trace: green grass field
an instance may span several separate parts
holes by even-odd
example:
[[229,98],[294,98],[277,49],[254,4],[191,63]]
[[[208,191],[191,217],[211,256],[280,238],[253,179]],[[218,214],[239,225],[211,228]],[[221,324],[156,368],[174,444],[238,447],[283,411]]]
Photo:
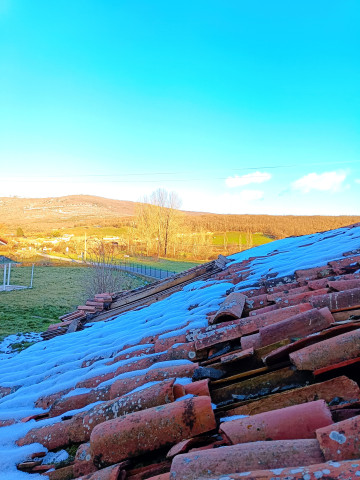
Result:
[[171,272],[179,273],[194,267],[200,264],[200,262],[193,262],[170,260],[159,258],[161,259],[151,258],[146,258],[142,259],[138,257],[127,257],[126,261],[134,264],[148,266],[152,268],[164,270]]
[[[193,262],[178,260],[170,260],[161,258],[145,257],[133,257],[120,255],[114,258],[114,264],[121,264],[126,263],[140,265],[171,272],[179,273],[194,267],[200,264],[200,262]],[[54,257],[59,257],[63,258],[67,261],[72,260],[80,261],[81,260],[79,256],[74,254],[64,254],[56,252],[57,253],[52,254],[47,257],[35,257],[35,262],[45,262],[54,263],[60,266],[62,262],[59,258],[58,260]],[[89,254],[86,260],[91,261],[91,257]],[[48,258],[52,256],[55,258]]]
[[[34,281],[32,289],[13,291],[8,292],[0,291],[0,339],[13,333],[34,331],[39,332],[46,330],[51,323],[57,323],[59,316],[71,311],[87,299],[86,287],[89,270],[84,267],[52,266],[46,267],[36,266],[34,272]],[[30,267],[18,267],[12,269],[11,278],[11,284],[29,285],[30,279]],[[133,288],[141,285],[143,281],[139,279],[131,279]]]
[[[213,238],[213,245],[222,246],[224,245],[224,238],[226,234],[225,244],[229,245],[238,245],[240,244],[245,247],[248,243],[249,239],[245,232],[228,232],[226,233],[216,233],[212,236]],[[258,246],[264,244],[269,243],[274,240],[260,233],[255,233],[250,236],[252,242],[252,246]]]

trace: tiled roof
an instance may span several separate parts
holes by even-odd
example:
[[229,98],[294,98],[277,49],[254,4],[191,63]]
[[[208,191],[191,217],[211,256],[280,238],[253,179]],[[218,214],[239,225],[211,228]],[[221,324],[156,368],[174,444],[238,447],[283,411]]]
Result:
[[0,263],[1,265],[6,264],[13,264],[18,263],[13,260],[3,255],[0,255]]
[[[88,321],[83,330],[36,344],[12,359],[2,361],[0,379],[0,441],[4,455],[1,464],[6,479],[43,478],[54,480],[120,480],[262,479],[354,479],[360,477],[360,254],[360,225],[329,232],[279,241],[231,257],[230,262],[196,271],[154,287],[116,296],[99,295],[82,308]],[[59,464],[50,453],[68,448],[77,455]],[[81,316],[73,313],[62,319],[66,329]]]

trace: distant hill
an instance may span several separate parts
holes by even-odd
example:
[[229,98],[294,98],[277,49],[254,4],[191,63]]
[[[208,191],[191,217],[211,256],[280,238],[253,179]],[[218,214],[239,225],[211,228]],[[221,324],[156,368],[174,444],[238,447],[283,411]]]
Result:
[[[127,223],[136,213],[137,202],[109,199],[101,197],[88,195],[74,195],[60,197],[36,198],[0,197],[0,228],[0,235],[10,231],[15,232],[20,226],[27,234],[45,232],[61,228],[66,229],[76,227],[118,227]],[[314,216],[250,215],[218,214],[199,212],[189,212],[185,211],[187,227],[193,232],[244,232],[261,233],[272,238],[283,238],[289,236],[296,236],[334,229],[360,222],[360,216]]]
[[36,229],[46,227],[72,226],[77,222],[83,222],[92,223],[107,219],[118,217],[127,217],[135,215],[136,202],[108,199],[101,197],[85,195],[73,195],[72,196],[41,198],[32,198],[0,197],[0,223],[10,227],[27,226]]

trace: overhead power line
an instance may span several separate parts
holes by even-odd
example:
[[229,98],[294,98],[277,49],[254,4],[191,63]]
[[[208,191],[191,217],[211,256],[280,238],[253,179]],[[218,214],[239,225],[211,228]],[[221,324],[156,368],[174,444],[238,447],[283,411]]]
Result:
[[[150,176],[154,177],[159,176],[185,175],[189,174],[186,178],[166,179],[169,182],[177,182],[198,181],[205,180],[204,171],[195,171],[197,170],[183,171],[163,172],[138,172],[122,173],[100,174],[93,173],[91,174],[83,174],[81,173],[69,175],[32,175],[28,176],[14,175],[3,176],[0,180],[12,179],[16,179],[24,181],[32,181],[35,179],[38,181],[48,181],[53,179],[59,181],[66,179],[68,181],[81,179],[100,178],[104,179],[108,178],[107,183],[133,183],[133,180],[121,180],[125,177],[141,177]],[[299,167],[299,164],[288,164],[284,165],[272,165],[251,167],[235,168],[227,168],[228,174],[225,178],[216,176],[212,177],[207,176],[206,179],[221,180],[225,180],[238,172],[266,170],[283,169]],[[342,165],[360,163],[357,161],[341,161],[339,162],[321,162],[301,163],[301,167],[308,166],[321,166]],[[155,183],[159,181],[155,179],[147,180],[136,180],[137,183]],[[224,172],[224,169],[206,169],[206,175],[212,172]],[[257,178],[257,175],[246,174],[246,178]],[[191,177],[194,173],[203,175],[200,178],[196,177]],[[115,179],[120,176],[122,179]]]

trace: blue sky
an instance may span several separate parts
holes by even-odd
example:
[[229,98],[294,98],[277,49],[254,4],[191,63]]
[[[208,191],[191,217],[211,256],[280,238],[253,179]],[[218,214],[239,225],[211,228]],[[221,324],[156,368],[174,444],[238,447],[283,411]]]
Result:
[[0,196],[17,195],[27,197],[91,194],[126,200],[138,200],[160,187],[176,191],[182,199],[184,209],[232,213],[318,214],[360,214],[360,33],[360,3],[356,0],[249,1],[236,0],[128,1],[61,0],[54,2],[39,0],[0,0]]

